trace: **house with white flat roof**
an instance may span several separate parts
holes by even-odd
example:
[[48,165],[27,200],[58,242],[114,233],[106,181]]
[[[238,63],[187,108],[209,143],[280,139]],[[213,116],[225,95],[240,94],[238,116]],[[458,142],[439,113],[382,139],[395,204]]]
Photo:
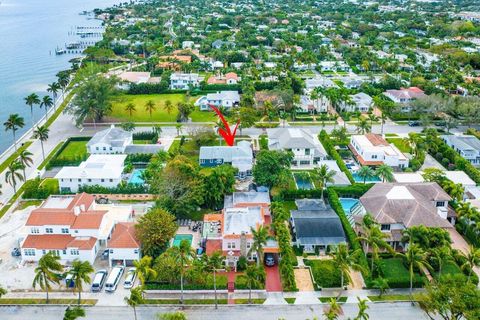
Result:
[[379,134],[368,133],[364,135],[352,135],[349,146],[355,157],[361,165],[374,166],[378,166],[384,164],[386,164],[392,167],[404,168],[408,167],[409,161],[407,157],[394,145],[389,143],[383,138]]
[[124,168],[124,162],[127,156],[118,154],[92,154],[87,160],[82,162],[79,166],[65,166],[56,174],[55,178],[58,179],[60,191],[65,192],[77,192],[81,186],[87,185],[90,186],[99,185],[105,187],[112,188],[117,187],[122,180],[122,175]]

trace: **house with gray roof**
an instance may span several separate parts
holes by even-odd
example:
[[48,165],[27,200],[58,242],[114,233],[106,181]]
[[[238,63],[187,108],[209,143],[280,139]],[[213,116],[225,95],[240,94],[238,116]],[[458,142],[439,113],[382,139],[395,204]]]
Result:
[[292,163],[292,167],[298,168],[305,167],[311,167],[316,166],[318,162],[326,158],[327,154],[323,146],[316,135],[311,134],[309,131],[299,128],[278,128],[269,130],[268,135],[269,140],[268,145],[269,150],[283,150],[292,152],[294,156]]
[[463,136],[449,135],[445,135],[440,137],[445,141],[445,143],[461,155],[464,159],[468,160],[471,164],[476,165],[480,165],[480,141],[477,137],[473,136]]
[[[423,182],[421,183],[382,183],[376,184],[360,198],[360,202],[366,212],[371,214],[375,222],[379,224],[383,232],[388,235],[387,241],[394,249],[399,250],[404,249],[405,245],[401,241],[403,230],[413,226],[439,227],[447,229],[452,228],[455,221],[455,214],[453,210],[448,208],[448,202],[453,199],[435,182]],[[357,230],[361,232],[358,225]]]
[[335,246],[341,243],[346,243],[346,237],[340,220],[337,214],[321,199],[303,199],[296,200],[297,210],[292,210],[290,219],[295,239],[295,246],[303,248],[304,252],[325,252],[328,246]]
[[253,159],[253,150],[249,141],[239,141],[236,146],[203,146],[200,148],[199,159],[199,163],[201,167],[213,167],[225,164],[229,164],[238,169],[237,175],[239,179],[244,179],[252,175]]

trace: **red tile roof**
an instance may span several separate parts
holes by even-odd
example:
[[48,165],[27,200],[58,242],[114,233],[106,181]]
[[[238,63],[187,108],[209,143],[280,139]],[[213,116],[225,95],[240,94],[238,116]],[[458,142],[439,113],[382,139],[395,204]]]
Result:
[[122,223],[117,223],[109,241],[108,242],[108,248],[140,248],[140,242],[136,236],[135,225],[133,222],[126,222]]
[[89,211],[87,212],[83,212],[78,215],[71,226],[72,229],[99,229],[101,224],[103,220],[104,215],[108,212],[106,211]]
[[97,239],[93,237],[79,238],[81,237],[75,238],[70,235],[65,235],[54,234],[50,235],[28,235],[22,245],[22,248],[33,248],[41,250],[63,250],[69,248],[77,248],[83,250],[90,250],[96,245]]

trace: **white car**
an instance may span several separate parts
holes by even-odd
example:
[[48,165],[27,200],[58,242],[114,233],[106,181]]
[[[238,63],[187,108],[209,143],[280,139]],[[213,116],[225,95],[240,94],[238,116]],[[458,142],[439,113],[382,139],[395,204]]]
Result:
[[136,274],[136,269],[137,268],[133,267],[129,269],[126,275],[126,277],[124,283],[124,288],[127,289],[131,289],[133,286],[134,285],[137,273]]

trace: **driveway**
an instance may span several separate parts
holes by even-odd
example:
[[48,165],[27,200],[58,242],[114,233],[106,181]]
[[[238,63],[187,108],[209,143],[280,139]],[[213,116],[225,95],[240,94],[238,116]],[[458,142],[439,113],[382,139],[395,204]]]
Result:
[[281,292],[282,290],[281,280],[280,277],[278,265],[274,265],[276,266],[269,267],[265,267],[266,273],[266,291],[269,292]]

